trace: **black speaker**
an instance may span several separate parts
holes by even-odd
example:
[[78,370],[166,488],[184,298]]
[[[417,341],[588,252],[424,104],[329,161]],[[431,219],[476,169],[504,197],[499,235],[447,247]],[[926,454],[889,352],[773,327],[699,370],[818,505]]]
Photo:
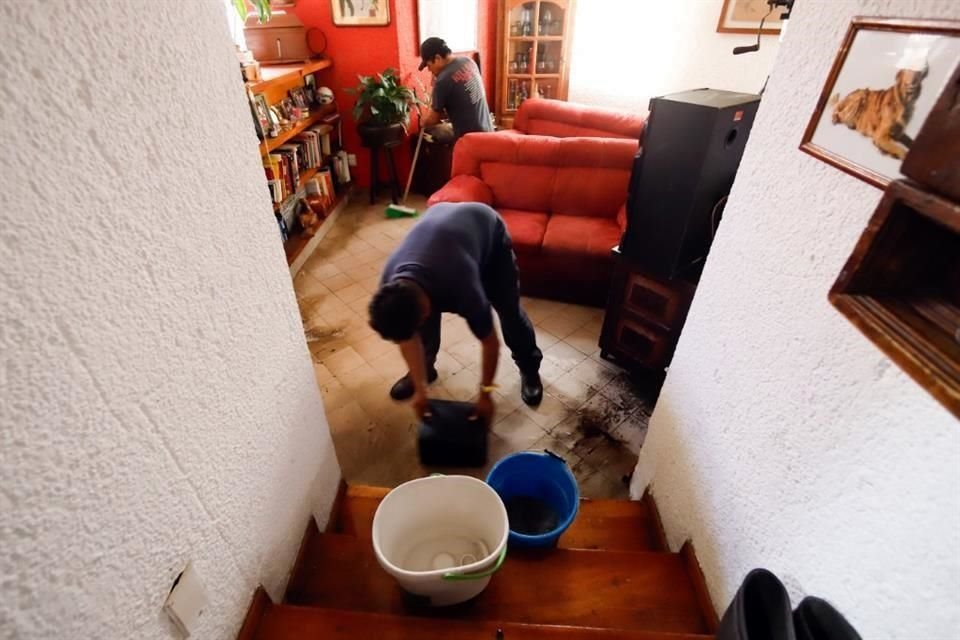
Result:
[[650,113],[632,171],[627,204],[628,216],[627,226],[621,244],[621,252],[652,273],[667,278],[677,277],[697,267],[708,252],[725,197],[732,186],[760,100],[761,96],[710,89],[698,89],[650,99]]

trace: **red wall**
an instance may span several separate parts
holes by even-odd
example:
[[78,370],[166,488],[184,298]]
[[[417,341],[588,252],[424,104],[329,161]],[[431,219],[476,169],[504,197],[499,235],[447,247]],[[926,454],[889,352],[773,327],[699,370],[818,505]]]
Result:
[[[406,84],[419,92],[419,86],[412,78],[417,75],[429,92],[432,79],[428,71],[418,72],[420,35],[418,31],[417,0],[390,0],[390,24],[382,27],[353,27],[333,26],[331,0],[298,0],[294,11],[307,28],[319,28],[327,38],[326,54],[334,61],[331,68],[317,75],[320,86],[329,86],[334,92],[343,120],[344,143],[348,152],[357,154],[358,164],[353,170],[355,183],[364,187],[369,186],[369,151],[361,147],[352,115],[354,98],[343,90],[357,85],[357,75],[368,75],[392,67],[398,69]],[[497,0],[479,0],[478,18],[480,57],[487,95],[491,108],[494,104]],[[405,145],[395,153],[401,189],[405,184],[410,162],[409,146]],[[417,129],[417,117],[413,115],[410,130],[415,133]],[[381,166],[381,176],[386,177],[386,166]]]
[[354,100],[344,89],[355,87],[358,82],[358,75],[368,75],[397,65],[397,26],[394,2],[390,1],[391,21],[388,26],[369,26],[357,27],[333,26],[332,0],[299,0],[294,11],[307,28],[319,28],[327,38],[326,55],[332,59],[333,67],[318,74],[318,84],[333,89],[343,120],[344,146],[347,152],[357,154],[358,166],[351,168],[356,185],[369,186],[369,152],[361,147],[352,115]]

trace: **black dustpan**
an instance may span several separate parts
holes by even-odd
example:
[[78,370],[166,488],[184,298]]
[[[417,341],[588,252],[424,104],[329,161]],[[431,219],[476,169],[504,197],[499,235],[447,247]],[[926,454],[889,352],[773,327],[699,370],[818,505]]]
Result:
[[483,467],[487,462],[487,425],[483,419],[469,420],[475,411],[475,405],[471,403],[442,400],[430,400],[429,405],[430,417],[424,419],[419,426],[418,439],[418,449],[421,463],[426,466],[463,467]]

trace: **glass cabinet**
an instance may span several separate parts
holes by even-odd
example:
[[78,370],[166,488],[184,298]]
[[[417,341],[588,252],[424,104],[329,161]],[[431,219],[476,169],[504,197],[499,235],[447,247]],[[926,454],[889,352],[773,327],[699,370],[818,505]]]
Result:
[[498,50],[498,89],[496,97],[497,120],[500,127],[511,128],[517,108],[525,100],[532,97],[566,100],[567,96],[570,49],[574,0],[501,0],[499,5]]

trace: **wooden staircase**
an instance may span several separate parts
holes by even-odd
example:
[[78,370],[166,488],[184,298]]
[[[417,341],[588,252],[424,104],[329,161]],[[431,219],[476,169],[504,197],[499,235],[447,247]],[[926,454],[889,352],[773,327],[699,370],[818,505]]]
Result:
[[283,603],[273,605],[264,591],[258,588],[238,640],[287,640],[369,638],[376,640],[437,640],[441,639],[490,640],[601,640],[708,640],[717,629],[717,620],[691,547],[687,545],[678,553],[668,552],[654,503],[647,495],[640,501],[583,500],[576,521],[561,538],[558,549],[540,550],[509,549],[506,563],[479,597],[469,603],[442,608],[423,608],[410,604],[392,577],[378,565],[370,542],[373,516],[387,489],[351,486],[340,493],[326,532],[320,533],[313,522],[306,532]]

